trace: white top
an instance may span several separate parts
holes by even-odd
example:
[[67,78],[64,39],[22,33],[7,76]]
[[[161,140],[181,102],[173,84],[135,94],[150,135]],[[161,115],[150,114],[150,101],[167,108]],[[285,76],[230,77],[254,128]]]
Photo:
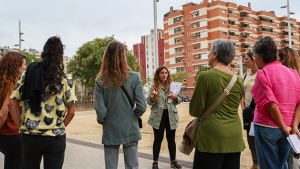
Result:
[[257,73],[253,75],[250,75],[250,73],[248,73],[243,76],[245,77],[246,75],[246,77],[243,84],[244,84],[245,100],[244,98],[245,106],[245,107],[249,107],[252,100],[252,95],[251,90],[255,82],[255,80]]

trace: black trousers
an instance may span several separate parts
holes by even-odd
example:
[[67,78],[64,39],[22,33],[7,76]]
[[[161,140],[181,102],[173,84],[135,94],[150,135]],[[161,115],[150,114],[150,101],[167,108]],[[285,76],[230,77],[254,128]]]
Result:
[[193,169],[239,169],[240,167],[240,157],[241,153],[207,153],[199,152],[199,151],[195,149],[195,152],[193,165]]
[[176,156],[176,151],[175,134],[176,130],[171,130],[170,127],[168,111],[167,109],[164,109],[160,125],[159,129],[154,129],[153,127],[154,132],[154,136],[153,151],[153,159],[154,161],[158,161],[159,153],[160,153],[161,145],[164,135],[164,131],[166,128],[166,136],[168,144],[169,153],[171,161],[175,160]]
[[43,155],[44,165],[44,169],[62,169],[64,159],[66,144],[66,135],[58,137],[44,136],[37,136],[25,134],[22,135],[23,147],[23,152],[22,156],[23,164],[23,169],[40,169],[40,165],[42,157]]
[[[4,163],[4,169],[20,169],[22,164],[22,139],[21,134],[17,135],[9,135],[11,136],[4,135],[0,135],[0,151],[4,154],[5,158]],[[0,168],[2,168],[1,166]]]

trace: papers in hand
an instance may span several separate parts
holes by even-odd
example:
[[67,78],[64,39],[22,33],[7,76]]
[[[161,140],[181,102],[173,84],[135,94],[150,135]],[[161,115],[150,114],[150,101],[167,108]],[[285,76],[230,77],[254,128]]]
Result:
[[[182,85],[182,83],[176,82],[172,82],[170,85],[170,90],[176,97],[178,95],[181,89]],[[168,99],[168,103],[172,103],[173,101],[173,99],[169,98]],[[170,91],[169,94],[171,94]]]
[[250,131],[249,132],[249,136],[254,136],[254,124],[255,123],[251,122]]
[[291,136],[287,137],[287,139],[295,152],[298,154],[300,153],[300,140],[297,135],[289,135]]

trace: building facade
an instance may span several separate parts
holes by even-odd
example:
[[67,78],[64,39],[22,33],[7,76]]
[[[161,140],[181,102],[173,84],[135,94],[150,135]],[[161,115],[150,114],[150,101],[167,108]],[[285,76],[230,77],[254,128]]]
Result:
[[[0,45],[0,58],[6,53],[10,51],[18,52],[20,50],[16,48],[11,48],[8,46],[1,47]],[[34,54],[36,57],[40,57],[40,55],[39,51],[35,51],[37,50],[35,49],[30,48],[28,51],[25,51],[31,54]]]
[[[183,87],[181,91],[181,95],[188,95],[191,99],[194,89],[194,84],[197,73],[201,66],[207,66],[210,47],[213,41],[217,39],[226,39],[232,41],[236,47],[236,56],[232,62],[228,67],[232,69],[233,72],[237,73],[239,69],[239,56],[243,56],[251,50],[251,46],[259,39],[266,36],[271,36],[277,44],[278,48],[282,48],[288,46],[288,21],[287,17],[277,17],[273,11],[252,11],[250,2],[247,6],[238,5],[234,3],[221,1],[211,0],[211,2],[204,0],[201,4],[193,3],[189,3],[182,5],[182,10],[174,10],[172,6],[169,12],[164,16],[165,62],[171,73],[180,72],[185,72],[190,75],[184,81]],[[291,20],[292,48],[296,49],[300,49],[300,42],[299,38],[300,34],[300,22],[296,22],[296,19]]]
[[155,63],[157,59],[158,61],[159,66],[165,65],[164,50],[164,43],[163,30],[159,29],[157,29],[158,50],[158,57],[155,57],[155,50],[154,35],[154,31],[155,30],[151,29],[151,34],[147,35],[141,37],[141,43],[135,44],[133,45],[133,49],[134,55],[139,61],[140,66],[142,67],[142,71],[141,73],[144,78],[148,78],[148,77],[152,78],[157,68]]
[[64,68],[65,73],[67,73],[67,67],[68,63],[72,60],[74,60],[74,58],[73,57],[63,56],[63,60]]

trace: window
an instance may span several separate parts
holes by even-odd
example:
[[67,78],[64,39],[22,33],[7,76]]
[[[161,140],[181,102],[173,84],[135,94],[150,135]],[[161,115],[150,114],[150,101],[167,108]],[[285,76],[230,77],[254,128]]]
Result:
[[279,23],[277,23],[277,27],[281,26],[279,24]]
[[153,41],[153,38],[151,38],[151,41]]
[[257,41],[257,38],[255,38],[255,41]]
[[154,65],[152,66],[153,68],[154,70]]
[[280,42],[278,42],[278,45],[280,45]]
[[226,37],[227,33],[228,32],[223,32],[223,36],[224,34]]
[[[181,93],[188,93],[188,92],[187,88],[182,88],[181,91]],[[185,79],[184,79],[184,81],[187,81]],[[185,83],[187,82],[185,82],[183,82]]]
[[257,28],[254,28],[254,31],[257,31]]
[[148,43],[146,46],[146,49],[148,49]]
[[278,33],[278,36],[280,36],[280,33]]
[[222,9],[222,13],[226,13],[226,10]]
[[148,56],[148,52],[147,50],[147,54]]
[[183,81],[183,83],[186,83],[186,78],[184,78]]
[[187,37],[188,35],[188,31],[186,31]]
[[236,48],[239,48],[239,45],[236,45]]
[[222,21],[222,23],[226,25],[226,21]]
[[198,71],[198,66],[195,66],[195,71]]
[[148,59],[147,57],[147,62],[149,62]]
[[257,21],[256,17],[255,19],[254,17],[254,21]]
[[147,63],[147,68],[149,68],[149,65]]

